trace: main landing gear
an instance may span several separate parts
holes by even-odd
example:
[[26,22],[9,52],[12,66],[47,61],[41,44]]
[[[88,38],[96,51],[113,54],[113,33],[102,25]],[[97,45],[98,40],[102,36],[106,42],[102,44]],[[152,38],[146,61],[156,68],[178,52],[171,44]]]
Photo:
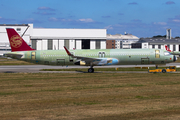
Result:
[[92,65],[91,68],[88,69],[89,74],[90,73],[94,73],[94,70]]

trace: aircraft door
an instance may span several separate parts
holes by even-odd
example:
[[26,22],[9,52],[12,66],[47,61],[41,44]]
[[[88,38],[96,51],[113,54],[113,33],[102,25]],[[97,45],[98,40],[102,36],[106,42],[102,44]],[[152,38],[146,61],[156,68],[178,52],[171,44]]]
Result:
[[159,50],[155,50],[155,58],[160,58],[160,51]]
[[141,58],[141,64],[149,64],[149,58]]
[[32,52],[31,55],[31,60],[36,60],[36,52]]

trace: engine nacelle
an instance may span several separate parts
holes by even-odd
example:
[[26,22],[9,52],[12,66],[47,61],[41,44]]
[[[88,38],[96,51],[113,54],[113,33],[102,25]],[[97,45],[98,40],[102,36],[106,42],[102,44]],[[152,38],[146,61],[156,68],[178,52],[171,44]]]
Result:
[[88,61],[88,63],[85,61],[78,61],[74,63],[75,65],[88,66],[90,65],[97,66],[111,65],[115,65],[119,63],[119,60],[115,58],[98,58],[100,59],[95,59],[91,61]]
[[86,64],[86,62],[84,61],[78,61],[73,64],[78,65],[85,66]]
[[106,65],[115,65],[119,63],[119,60],[115,58],[104,58],[102,59],[101,60],[97,65],[99,66]]

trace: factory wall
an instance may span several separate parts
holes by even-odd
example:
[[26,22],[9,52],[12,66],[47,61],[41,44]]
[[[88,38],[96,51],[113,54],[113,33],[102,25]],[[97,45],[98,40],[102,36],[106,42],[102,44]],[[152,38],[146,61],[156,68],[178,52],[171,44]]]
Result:
[[105,49],[106,47],[106,29],[57,29],[37,28],[33,28],[33,24],[0,24],[0,51],[2,47],[2,46],[10,50],[10,47],[8,38],[6,30],[6,28],[14,28],[18,33],[21,37],[23,34],[23,38],[27,43],[27,44],[31,45],[32,48],[38,50],[59,50],[64,49],[63,46],[65,46],[69,49]]
[[[87,40],[72,40],[74,39],[69,40],[65,39],[66,40],[59,39],[55,40],[57,39],[53,40],[52,39],[50,40],[46,40],[32,39],[32,48],[38,50],[61,50],[65,48],[62,46],[66,46],[69,49],[106,49],[106,42],[105,38],[104,40],[90,40],[90,44],[83,48],[82,41],[85,41],[85,44]],[[89,48],[86,48],[87,47]]]

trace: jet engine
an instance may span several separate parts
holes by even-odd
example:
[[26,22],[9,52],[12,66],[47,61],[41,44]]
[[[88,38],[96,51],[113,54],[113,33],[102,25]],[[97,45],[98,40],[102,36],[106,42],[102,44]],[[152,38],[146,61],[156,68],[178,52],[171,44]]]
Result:
[[115,58],[101,58],[97,59],[92,60],[94,59],[90,60],[92,61],[86,60],[89,62],[83,61],[78,61],[73,64],[78,65],[86,66],[90,65],[90,64],[94,66],[98,66],[111,65],[115,65],[119,63],[119,60]]

